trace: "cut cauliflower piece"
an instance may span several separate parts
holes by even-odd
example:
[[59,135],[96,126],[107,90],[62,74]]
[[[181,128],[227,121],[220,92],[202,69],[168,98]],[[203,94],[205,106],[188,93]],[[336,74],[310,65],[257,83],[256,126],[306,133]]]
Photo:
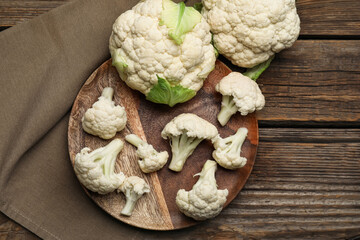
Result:
[[225,168],[233,170],[245,166],[247,160],[245,157],[241,157],[241,148],[246,138],[248,132],[247,128],[239,128],[235,134],[230,136],[226,138],[222,138],[219,136],[214,139],[213,144],[215,149],[212,154],[213,157],[219,165]]
[[298,37],[300,30],[300,20],[296,10],[296,0],[202,0],[203,5],[202,14],[209,24],[214,37],[214,43],[217,50],[234,64],[241,67],[250,68],[265,61],[275,54],[286,48],[291,47]]
[[150,188],[148,184],[142,178],[135,176],[130,176],[129,178],[128,176],[118,190],[119,193],[119,191],[123,192],[126,198],[126,203],[121,212],[121,214],[127,216],[131,216],[131,215],[136,204],[139,198],[143,196],[143,194],[150,192]]
[[114,89],[110,87],[107,87],[103,89],[102,93],[97,102],[94,103],[91,108],[86,111],[82,119],[82,126],[84,130],[88,133],[93,135],[98,136],[103,139],[109,139],[115,136],[116,132],[120,131],[125,128],[127,120],[126,112],[124,107],[115,104],[112,100],[114,92]]
[[217,136],[218,134],[217,128],[212,124],[196,115],[191,113],[184,113],[179,115],[170,121],[164,128],[161,134],[164,139],[169,139],[170,141],[172,152],[172,158],[170,163],[169,168],[174,171],[179,172],[181,171],[188,157],[192,154],[195,149],[205,138],[210,140]]
[[122,80],[131,88],[139,91],[146,95],[146,98],[152,102],[166,104],[173,106],[178,103],[185,102],[195,96],[197,91],[202,87],[204,81],[210,72],[214,69],[216,60],[214,48],[211,43],[210,27],[201,14],[191,7],[185,7],[184,3],[175,4],[170,0],[144,0],[118,17],[113,25],[112,32],[109,42],[109,48],[113,62]]
[[113,139],[109,144],[104,147],[99,148],[91,152],[90,153],[90,149],[86,147],[81,150],[80,153],[76,154],[74,166],[75,173],[81,183],[88,189],[94,192],[101,194],[106,194],[118,189],[125,179],[125,176],[122,172],[118,173],[114,173],[115,165],[118,153],[122,150],[124,143],[119,139]]
[[256,110],[260,110],[264,107],[265,103],[265,98],[262,93],[257,83],[248,77],[238,72],[232,72],[221,80],[215,87],[216,91],[222,94],[221,109],[217,117],[221,125],[224,127],[231,117],[233,115],[238,111],[244,116]]
[[187,191],[181,188],[177,193],[176,199],[176,203],[180,211],[184,213],[187,216],[192,218],[196,220],[205,220],[217,216],[221,211],[227,199],[228,193],[227,189],[222,190],[218,190],[216,181],[215,176],[215,172],[217,168],[217,163],[211,160],[207,160],[202,169],[201,173],[196,174],[200,176],[198,180],[191,190]]
[[169,156],[167,152],[165,151],[160,152],[160,153],[155,150],[152,145],[147,143],[140,138],[136,135],[134,134],[130,134],[125,137],[126,141],[137,147],[137,151],[136,152],[140,159],[138,162],[141,170],[145,173],[155,172],[156,171],[160,169],[165,165],[167,161]]

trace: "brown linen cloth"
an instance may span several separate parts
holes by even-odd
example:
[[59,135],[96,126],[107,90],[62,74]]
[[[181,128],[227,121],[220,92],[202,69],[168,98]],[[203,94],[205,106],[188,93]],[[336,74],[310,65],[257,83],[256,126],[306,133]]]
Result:
[[125,239],[154,238],[165,237],[164,233],[143,230],[129,226],[113,218],[98,207],[84,192],[74,174],[69,158],[67,144],[67,128],[69,112],[75,98],[83,83],[94,70],[109,57],[108,42],[112,25],[117,16],[137,3],[137,0],[79,0],[65,5],[32,20],[6,30],[0,33],[0,79],[1,83],[0,94],[0,131],[1,135],[0,154],[0,210],[5,214],[41,237],[47,239]]

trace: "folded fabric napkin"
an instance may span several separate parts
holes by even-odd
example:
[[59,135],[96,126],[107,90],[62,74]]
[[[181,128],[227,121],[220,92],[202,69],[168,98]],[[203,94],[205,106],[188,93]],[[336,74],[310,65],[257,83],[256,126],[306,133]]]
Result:
[[138,0],[79,0],[65,5],[32,20],[6,30],[0,33],[0,79],[1,83],[0,94],[0,130],[2,137],[0,148],[0,210],[5,214],[41,237],[47,239],[109,239],[114,237],[118,239],[158,238],[162,233],[143,230],[129,226],[113,218],[98,207],[84,192],[74,174],[69,158],[67,143],[67,129],[69,113],[73,102],[82,85],[91,73],[109,57],[108,44],[112,24],[118,15],[135,5]]

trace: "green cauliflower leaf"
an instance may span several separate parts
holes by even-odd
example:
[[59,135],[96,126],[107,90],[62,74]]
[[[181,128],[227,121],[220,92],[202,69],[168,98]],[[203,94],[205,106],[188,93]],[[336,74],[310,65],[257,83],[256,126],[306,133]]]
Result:
[[201,20],[202,16],[197,10],[192,7],[186,7],[184,2],[176,3],[170,0],[163,0],[163,7],[160,25],[166,25],[169,29],[169,36],[174,40],[176,44],[181,45],[185,38],[185,34],[191,31]]
[[182,103],[187,101],[194,97],[197,93],[195,91],[187,88],[185,88],[180,85],[171,86],[169,82],[167,80],[157,76],[158,78],[158,83],[154,86],[152,88],[148,94],[146,95],[146,99],[155,103],[167,104],[171,107],[172,107],[178,103]]

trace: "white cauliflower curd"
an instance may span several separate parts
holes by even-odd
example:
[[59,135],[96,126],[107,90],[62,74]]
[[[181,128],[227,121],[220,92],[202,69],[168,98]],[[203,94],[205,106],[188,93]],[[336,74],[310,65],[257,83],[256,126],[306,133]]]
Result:
[[177,193],[176,199],[176,203],[180,211],[184,213],[187,216],[192,218],[196,220],[205,220],[217,216],[221,211],[227,199],[228,193],[227,189],[222,190],[218,190],[216,181],[215,174],[217,167],[217,163],[211,160],[207,160],[203,167],[201,172],[196,175],[200,176],[198,180],[191,190],[187,191],[181,188]]
[[250,68],[265,61],[275,54],[286,48],[291,47],[298,37],[300,30],[300,20],[296,10],[296,0],[202,0],[203,5],[202,14],[209,24],[212,32],[214,34],[213,39],[215,46],[220,53],[229,59],[232,63],[241,67]]
[[125,128],[127,120],[126,112],[124,107],[115,104],[112,100],[114,92],[113,88],[109,87],[103,88],[102,94],[99,98],[98,101],[93,104],[91,108],[86,111],[82,119],[82,126],[85,132],[93,135],[98,136],[103,139],[109,139],[115,136],[116,132],[120,131]]
[[113,25],[113,30],[109,42],[109,48],[113,60],[113,64],[117,69],[121,78],[128,86],[145,94],[147,99],[156,103],[168,104],[170,106],[187,101],[196,95],[197,91],[202,87],[204,81],[210,72],[214,69],[216,57],[214,48],[211,43],[211,37],[210,28],[208,24],[198,11],[191,7],[186,7],[184,2],[177,4],[169,0],[144,0],[118,17]]

